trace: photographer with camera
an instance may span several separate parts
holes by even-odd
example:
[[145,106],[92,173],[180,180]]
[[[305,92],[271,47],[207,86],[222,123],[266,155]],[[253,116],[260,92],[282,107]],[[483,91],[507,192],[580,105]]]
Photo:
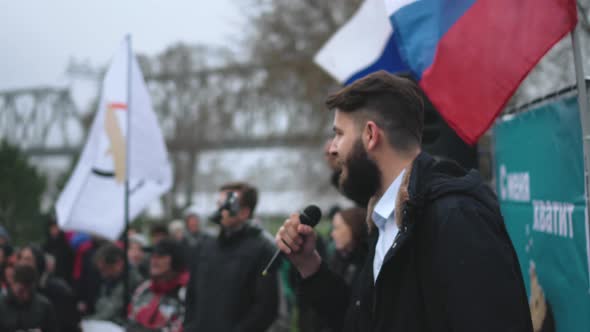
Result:
[[217,238],[205,239],[192,261],[190,280],[187,289],[186,308],[184,326],[184,331],[266,331],[277,317],[278,299],[278,278],[275,271],[262,278],[261,273],[276,247],[264,234],[262,229],[251,225],[250,221],[257,203],[258,190],[246,183],[230,183],[220,187],[217,212],[210,217],[212,221],[220,224],[221,230]]

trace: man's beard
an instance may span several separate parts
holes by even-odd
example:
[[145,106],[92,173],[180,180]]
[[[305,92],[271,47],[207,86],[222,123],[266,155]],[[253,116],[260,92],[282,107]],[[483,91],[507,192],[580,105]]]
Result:
[[354,143],[352,150],[349,154],[344,163],[347,173],[345,177],[341,171],[339,182],[340,188],[343,195],[355,202],[358,206],[366,207],[371,197],[374,196],[379,188],[381,180],[381,173],[375,161],[370,159],[360,139]]

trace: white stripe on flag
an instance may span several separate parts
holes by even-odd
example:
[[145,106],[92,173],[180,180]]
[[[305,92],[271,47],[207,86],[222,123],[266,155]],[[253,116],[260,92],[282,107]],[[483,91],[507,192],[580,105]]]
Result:
[[314,61],[327,72],[340,82],[343,82],[357,72],[365,68],[377,60],[381,55],[392,32],[392,30],[383,0],[366,0],[348,22],[337,31],[315,56]]
[[386,11],[388,16],[390,16],[394,13],[396,12],[403,7],[408,5],[414,2],[421,1],[419,0],[384,0],[385,4]]

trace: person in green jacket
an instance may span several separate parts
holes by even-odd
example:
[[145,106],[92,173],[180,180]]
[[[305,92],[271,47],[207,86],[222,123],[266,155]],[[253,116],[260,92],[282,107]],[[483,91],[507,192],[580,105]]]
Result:
[[[124,304],[125,300],[124,291],[124,269],[125,265],[123,249],[112,243],[107,243],[98,249],[95,255],[94,260],[103,280],[100,288],[98,297],[95,303],[95,312],[86,319],[110,321],[120,325],[124,323],[126,314],[124,310]],[[141,276],[133,269],[129,269],[129,287],[128,291],[131,295],[135,289],[142,281]]]

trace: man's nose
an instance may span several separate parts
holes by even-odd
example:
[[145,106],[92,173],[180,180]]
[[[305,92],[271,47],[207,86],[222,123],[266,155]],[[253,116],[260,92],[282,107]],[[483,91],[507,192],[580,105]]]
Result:
[[333,140],[329,148],[328,153],[329,155],[333,156],[337,156],[337,145],[335,141],[336,140]]

